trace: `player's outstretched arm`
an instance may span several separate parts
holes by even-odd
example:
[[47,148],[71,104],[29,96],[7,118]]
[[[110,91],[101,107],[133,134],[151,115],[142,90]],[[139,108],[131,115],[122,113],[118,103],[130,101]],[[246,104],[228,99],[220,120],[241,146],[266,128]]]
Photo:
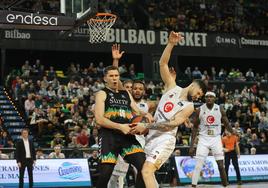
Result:
[[169,70],[168,64],[169,62],[172,50],[175,45],[182,40],[183,37],[182,37],[180,33],[175,33],[177,32],[172,31],[169,36],[168,43],[162,54],[161,58],[160,59],[160,74],[162,79],[165,84],[165,86],[167,89],[168,90],[176,86],[176,83],[171,74]]
[[221,112],[222,116],[221,120],[227,130],[231,133],[233,133],[233,131],[232,127],[229,122],[228,118],[225,111],[224,111],[223,107],[220,107]]
[[118,130],[124,133],[124,134],[128,134],[130,131],[130,129],[128,125],[127,125],[116,123],[113,122],[104,116],[105,106],[106,94],[104,91],[100,91],[96,94],[95,101],[95,113],[96,123],[101,126],[105,128]]

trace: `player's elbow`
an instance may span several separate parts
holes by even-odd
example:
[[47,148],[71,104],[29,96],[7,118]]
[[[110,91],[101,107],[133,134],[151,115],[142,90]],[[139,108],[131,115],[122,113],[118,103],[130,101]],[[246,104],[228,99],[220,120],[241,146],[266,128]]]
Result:
[[160,60],[159,63],[160,68],[162,65],[163,67],[168,65],[168,61],[162,60]]
[[95,118],[97,124],[101,126],[101,124],[102,126],[104,121],[103,117],[96,115]]

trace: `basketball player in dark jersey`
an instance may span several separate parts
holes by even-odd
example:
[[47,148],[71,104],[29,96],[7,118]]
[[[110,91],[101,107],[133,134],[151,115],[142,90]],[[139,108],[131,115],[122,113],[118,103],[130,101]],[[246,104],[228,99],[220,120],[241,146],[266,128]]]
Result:
[[124,158],[124,160],[136,167],[138,173],[136,183],[136,187],[140,188],[145,187],[141,172],[142,167],[145,160],[145,155],[141,146],[134,136],[130,134],[131,127],[130,129],[131,120],[133,116],[133,112],[137,115],[145,115],[149,121],[153,121],[153,117],[149,113],[145,114],[139,110],[130,94],[124,90],[119,90],[120,86],[119,85],[120,79],[118,68],[113,66],[108,66],[104,72],[104,80],[107,86],[96,94],[95,113],[96,122],[101,126],[100,133],[100,164],[100,176],[97,184],[97,188],[102,188],[107,187],[108,182],[112,173],[119,154]]

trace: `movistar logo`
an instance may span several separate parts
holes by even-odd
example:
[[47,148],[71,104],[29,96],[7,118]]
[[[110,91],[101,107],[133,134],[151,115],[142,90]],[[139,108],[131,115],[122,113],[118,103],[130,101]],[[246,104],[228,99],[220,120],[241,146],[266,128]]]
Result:
[[6,21],[9,23],[17,23],[21,24],[36,25],[49,25],[54,26],[58,25],[58,18],[53,16],[49,16],[35,15],[32,13],[27,15],[17,14],[11,14],[13,13],[6,15]]

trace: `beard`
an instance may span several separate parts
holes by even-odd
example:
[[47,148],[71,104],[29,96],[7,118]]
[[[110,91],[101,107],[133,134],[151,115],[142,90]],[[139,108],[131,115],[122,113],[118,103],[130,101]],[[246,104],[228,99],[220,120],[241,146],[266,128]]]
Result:
[[138,96],[133,95],[134,100],[136,101],[140,101],[142,99],[142,95]]

